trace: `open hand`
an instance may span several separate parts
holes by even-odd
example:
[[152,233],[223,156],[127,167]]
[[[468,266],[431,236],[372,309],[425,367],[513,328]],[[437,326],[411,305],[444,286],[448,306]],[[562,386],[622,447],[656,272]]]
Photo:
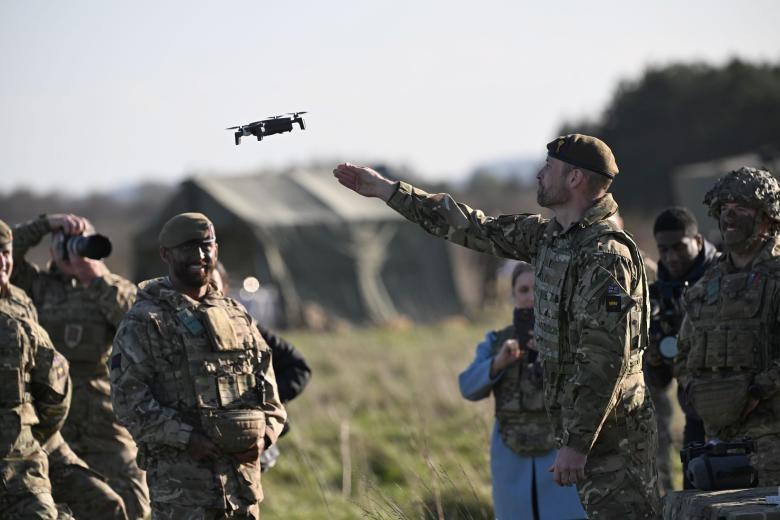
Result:
[[378,197],[386,202],[393,195],[395,188],[395,183],[384,177],[373,169],[363,166],[359,166],[348,163],[341,163],[332,171],[340,184],[366,197]]
[[556,483],[561,486],[570,486],[575,484],[585,478],[585,473],[584,469],[587,461],[587,455],[579,452],[567,446],[563,446],[559,450],[553,465],[547,471],[554,473],[553,477]]

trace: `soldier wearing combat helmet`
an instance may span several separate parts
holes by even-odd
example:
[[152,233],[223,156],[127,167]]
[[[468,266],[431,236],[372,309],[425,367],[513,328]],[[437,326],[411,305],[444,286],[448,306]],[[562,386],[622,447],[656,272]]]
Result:
[[703,420],[707,438],[730,442],[748,436],[756,442],[756,452],[751,455],[751,463],[758,473],[759,485],[780,485],[780,464],[777,458],[780,448],[780,349],[776,340],[780,335],[780,246],[777,235],[780,224],[780,185],[768,170],[744,167],[724,175],[704,197],[711,216],[717,219],[723,241],[725,253],[685,295],[686,316],[679,337],[679,353],[675,360],[675,372],[689,402]]
[[637,518],[659,518],[661,513],[655,458],[657,439],[653,405],[646,391],[642,371],[642,354],[647,344],[648,320],[647,280],[642,258],[632,238],[609,219],[619,208],[608,190],[619,169],[607,144],[592,136],[573,134],[559,137],[547,144],[547,162],[538,174],[537,202],[552,211],[555,217],[548,220],[537,214],[520,214],[491,217],[456,201],[448,194],[431,195],[404,182],[394,183],[369,168],[342,163],[333,171],[340,183],[364,196],[380,197],[391,207],[432,234],[486,254],[531,262],[535,271],[534,339],[543,361],[545,405],[550,415],[559,451],[550,471],[559,485],[576,485],[581,500],[590,519]]
[[37,323],[34,307],[22,290],[10,284],[13,267],[12,232],[5,222],[0,221],[0,473],[2,480],[0,491],[0,515],[4,518],[36,518],[54,520],[60,516],[54,502],[48,474],[47,456],[41,446],[59,431],[68,413],[71,395],[67,360],[55,350],[46,332]]
[[184,213],[171,218],[159,234],[160,255],[168,267],[168,276],[143,282],[139,286],[137,301],[122,321],[114,341],[110,369],[113,405],[118,418],[130,431],[139,447],[138,463],[147,471],[153,515],[156,519],[203,518],[258,518],[262,494],[259,458],[263,450],[275,442],[287,417],[280,402],[269,349],[253,320],[241,304],[223,295],[210,280],[216,265],[218,249],[214,227],[207,217],[199,213]]

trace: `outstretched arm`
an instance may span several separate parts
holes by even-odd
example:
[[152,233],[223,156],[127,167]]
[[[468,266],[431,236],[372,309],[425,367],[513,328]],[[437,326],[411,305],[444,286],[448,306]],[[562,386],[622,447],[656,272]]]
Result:
[[393,209],[431,234],[468,248],[496,256],[528,261],[536,255],[537,248],[548,222],[539,215],[524,214],[489,217],[481,211],[457,202],[449,194],[429,194],[404,182],[394,183],[370,168],[345,163],[339,165],[333,173],[342,185],[364,196],[383,199]]

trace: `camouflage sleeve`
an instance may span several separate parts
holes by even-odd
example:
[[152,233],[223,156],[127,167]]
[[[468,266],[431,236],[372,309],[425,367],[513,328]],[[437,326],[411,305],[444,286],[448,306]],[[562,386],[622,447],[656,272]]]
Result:
[[[780,360],[774,359],[769,362],[768,368],[758,373],[754,378],[753,384],[757,385],[760,389],[763,396],[762,399],[773,397],[780,391]],[[775,310],[774,317],[775,323],[780,322],[780,293],[774,293],[773,303]]]
[[186,450],[193,427],[181,417],[177,410],[161,405],[152,391],[156,370],[155,362],[150,354],[153,343],[162,341],[150,321],[128,316],[121,322],[114,340],[110,366],[111,397],[115,414],[120,423],[127,427],[136,442],[151,447],[163,445]]
[[276,442],[283,429],[287,416],[286,411],[280,400],[278,388],[273,365],[271,348],[257,353],[260,360],[256,377],[256,381],[262,381],[264,386],[263,391],[264,401],[262,406],[265,413],[266,423],[266,430],[265,434],[267,447]]
[[45,330],[34,322],[25,321],[25,326],[32,341],[34,356],[34,367],[31,373],[31,392],[35,409],[39,418],[40,422],[32,428],[33,434],[42,444],[63,426],[69,410],[71,401],[71,386],[69,376],[69,366],[66,358],[54,348]]
[[96,278],[89,287],[88,291],[92,298],[99,303],[100,311],[113,326],[117,327],[125,315],[130,309],[135,301],[137,288],[133,283],[120,276],[111,274]]
[[477,251],[501,257],[529,261],[536,255],[537,245],[543,234],[547,221],[539,215],[524,214],[493,217],[486,216],[481,210],[476,210],[457,202],[448,194],[429,194],[402,181],[396,192],[388,201],[388,205],[409,220],[416,223],[429,233],[457,244]]
[[630,311],[636,304],[630,295],[637,278],[627,247],[625,254],[600,253],[591,257],[575,288],[572,303],[574,322],[570,334],[574,356],[574,373],[565,386],[562,402],[562,426],[568,437],[564,443],[582,453],[588,453],[604,422],[614,406],[627,367],[631,344]]
[[48,221],[44,216],[40,218],[20,224],[16,225],[13,230],[13,251],[14,267],[12,273],[11,283],[21,288],[30,294],[35,280],[39,274],[39,268],[34,264],[26,260],[26,255],[29,250],[39,244],[44,236],[51,232]]

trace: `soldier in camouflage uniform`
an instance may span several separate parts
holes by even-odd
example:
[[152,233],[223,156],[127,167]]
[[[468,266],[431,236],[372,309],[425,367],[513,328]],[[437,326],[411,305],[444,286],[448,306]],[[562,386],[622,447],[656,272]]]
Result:
[[333,172],[341,184],[363,195],[379,197],[388,205],[432,234],[481,252],[531,262],[535,268],[535,342],[544,363],[545,402],[560,449],[552,469],[556,483],[577,486],[581,501],[591,519],[638,518],[657,518],[661,511],[655,459],[657,436],[652,401],[647,395],[642,372],[642,354],[647,344],[648,326],[647,284],[642,258],[632,238],[607,219],[618,207],[607,190],[618,171],[612,152],[601,140],[579,134],[559,137],[547,145],[547,162],[538,175],[537,201],[556,215],[552,220],[529,214],[486,217],[483,212],[458,203],[446,194],[431,195],[404,182],[394,183],[368,168],[341,163]]
[[0,474],[2,481],[0,492],[0,513],[3,518],[26,519],[55,519],[69,516],[59,515],[52,496],[47,457],[40,445],[61,429],[67,415],[71,398],[67,360],[55,350],[47,334],[35,321],[34,310],[23,292],[10,283],[13,265],[11,229],[0,220]]
[[138,300],[123,320],[116,335],[110,365],[113,403],[117,416],[129,429],[139,446],[139,464],[146,470],[150,489],[153,519],[259,518],[259,502],[263,499],[259,458],[263,450],[275,442],[283,427],[286,415],[279,398],[269,349],[249,314],[240,304],[219,292],[209,280],[217,259],[217,247],[213,225],[203,214],[186,213],[174,216],[160,232],[160,254],[168,266],[169,276],[142,282],[139,287]]
[[471,400],[481,400],[494,393],[496,423],[493,429],[490,454],[494,512],[499,520],[521,518],[555,520],[570,520],[586,518],[574,488],[556,486],[545,470],[554,462],[556,453],[552,428],[544,407],[542,383],[542,366],[533,345],[533,297],[534,275],[533,266],[521,261],[515,267],[512,274],[512,293],[515,306],[512,324],[498,331],[490,331],[483,342],[477,346],[476,356],[469,367],[459,375],[460,391],[464,398]]
[[777,233],[780,228],[780,185],[769,171],[743,167],[724,175],[706,195],[704,201],[709,207],[710,215],[717,219],[723,240],[724,254],[684,296],[686,314],[678,339],[679,353],[675,359],[675,372],[689,402],[703,421],[707,438],[731,441],[750,436],[756,443],[757,451],[751,455],[751,463],[757,471],[760,486],[780,486],[780,342],[780,243]]
[[[122,498],[128,517],[134,519],[145,517],[149,511],[149,499],[144,474],[137,466],[135,459],[137,449],[128,431],[115,420],[110,400],[107,362],[117,325],[134,301],[136,289],[133,283],[108,271],[102,262],[73,255],[67,260],[63,258],[59,247],[52,247],[52,261],[47,269],[40,269],[25,259],[27,252],[51,232],[54,243],[66,236],[79,235],[87,231],[89,222],[75,215],[53,214],[16,226],[14,233],[14,258],[17,266],[12,280],[29,294],[38,310],[41,325],[46,329],[55,345],[69,360],[73,385],[73,405],[62,433],[70,446],[92,468],[107,478],[110,485]],[[65,458],[57,457],[52,462],[63,462]]]

